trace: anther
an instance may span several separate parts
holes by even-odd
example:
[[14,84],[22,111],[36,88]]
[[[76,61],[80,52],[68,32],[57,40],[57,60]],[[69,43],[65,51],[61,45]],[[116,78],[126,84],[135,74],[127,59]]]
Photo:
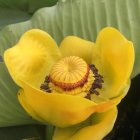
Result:
[[90,67],[90,68],[93,73],[94,76],[93,76],[95,79],[89,91],[90,94],[94,94],[99,95],[99,92],[95,89],[101,89],[102,88],[102,84],[104,81],[103,80],[103,76],[99,74],[97,68],[96,69],[95,65],[92,64],[88,66]]
[[85,97],[86,98],[90,100],[91,100],[91,96],[89,92]]
[[41,84],[40,89],[46,92],[51,93],[51,90],[49,86],[49,76],[46,76],[45,80],[43,84]]
[[49,83],[50,82],[49,77],[50,76],[46,76],[45,81],[43,82]]
[[96,96],[100,95],[98,91],[96,90],[94,90],[94,94],[98,95]]

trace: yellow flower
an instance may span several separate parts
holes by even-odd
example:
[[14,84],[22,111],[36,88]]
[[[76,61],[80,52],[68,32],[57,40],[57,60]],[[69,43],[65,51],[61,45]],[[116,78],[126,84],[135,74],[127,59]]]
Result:
[[[18,94],[18,98],[21,104],[28,113],[34,118],[44,123],[50,123],[58,127],[61,127],[56,129],[54,137],[55,140],[66,140],[72,135],[72,140],[86,140],[84,139],[93,140],[102,139],[113,127],[117,114],[116,106],[126,94],[130,85],[130,77],[134,61],[134,50],[132,42],[131,42],[124,38],[120,32],[113,28],[107,27],[100,32],[98,36],[95,44],[92,42],[84,40],[74,36],[67,36],[61,43],[59,48],[54,40],[45,32],[38,29],[33,29],[24,33],[24,34],[16,45],[5,51],[4,58],[5,62],[10,73],[15,82],[21,87],[21,89]],[[86,123],[90,122],[90,126]],[[64,130],[62,127],[67,127]],[[90,116],[90,121],[88,119]]]

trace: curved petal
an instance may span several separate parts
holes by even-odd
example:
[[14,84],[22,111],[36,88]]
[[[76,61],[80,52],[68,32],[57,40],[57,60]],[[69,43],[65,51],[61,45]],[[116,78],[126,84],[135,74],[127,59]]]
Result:
[[119,95],[113,98],[106,98],[101,96],[97,96],[93,94],[91,97],[91,100],[99,105],[97,107],[97,112],[104,112],[119,104],[121,101],[126,95],[130,87],[130,85],[131,81],[129,79],[126,84],[125,84],[123,88],[119,94]]
[[47,122],[60,127],[65,127],[71,125],[76,124],[88,118],[92,113],[96,112],[97,104],[89,100],[85,99],[81,97],[68,95],[65,94],[49,93],[44,92],[38,89],[36,89],[32,87],[26,83],[21,81],[20,83],[22,83],[22,87],[24,87],[24,89],[20,91],[20,93],[18,96],[19,100],[21,104],[28,113],[34,118],[42,122],[47,123]]
[[64,57],[67,56],[78,56],[84,59],[87,63],[91,63],[92,54],[92,50],[94,45],[94,43],[80,38],[75,36],[70,36],[66,37],[61,43],[60,46],[60,50],[62,54]]
[[15,81],[16,83],[20,85],[19,80],[20,79],[21,79],[28,82],[33,84],[35,86],[39,87],[41,82],[42,83],[45,77],[48,73],[52,65],[61,57],[60,52],[55,42],[50,36],[50,35],[45,32],[38,29],[32,29],[23,34],[23,35],[18,43],[13,47],[5,51],[4,58],[5,61],[9,71],[12,77]]
[[88,120],[82,123],[81,124],[66,128],[56,128],[54,133],[53,140],[100,140],[104,138],[112,129],[114,125],[117,115],[117,108],[115,107],[110,110],[104,113],[97,113],[93,114],[91,118]]
[[[99,70],[100,74],[104,77],[104,84],[102,89],[100,92],[102,96],[111,98],[117,96],[123,88],[125,84],[128,80],[131,74],[133,68],[134,60],[134,50],[132,42],[129,41],[125,39],[123,35],[117,30],[113,28],[109,27],[107,27],[100,32],[96,41],[96,46],[93,53],[92,58],[92,63],[94,63]],[[97,59],[98,56],[98,61]]]

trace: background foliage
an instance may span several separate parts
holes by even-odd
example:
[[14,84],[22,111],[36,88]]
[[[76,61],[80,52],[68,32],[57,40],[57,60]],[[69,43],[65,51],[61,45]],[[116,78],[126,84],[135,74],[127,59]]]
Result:
[[0,0],[0,29],[6,25],[8,24],[20,22],[26,20],[30,18],[34,12],[40,8],[54,5],[59,0]]

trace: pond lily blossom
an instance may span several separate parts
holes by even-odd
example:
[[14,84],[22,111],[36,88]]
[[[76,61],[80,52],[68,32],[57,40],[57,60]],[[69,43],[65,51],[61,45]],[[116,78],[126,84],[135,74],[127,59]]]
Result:
[[59,48],[56,43],[49,34],[39,29],[32,29],[24,33],[18,43],[14,46],[6,50],[4,54],[4,59],[7,67],[13,79],[22,89],[18,92],[18,97],[19,101],[25,110],[34,118],[44,123],[51,123],[57,127],[54,134],[54,140],[65,140],[72,136],[71,140],[86,140],[84,139],[93,140],[100,140],[111,131],[117,116],[117,110],[116,106],[125,96],[130,86],[130,76],[133,68],[134,60],[134,48],[132,42],[128,41],[119,31],[111,27],[107,27],[100,31],[95,43],[85,40],[75,36],[67,36],[61,43]]

